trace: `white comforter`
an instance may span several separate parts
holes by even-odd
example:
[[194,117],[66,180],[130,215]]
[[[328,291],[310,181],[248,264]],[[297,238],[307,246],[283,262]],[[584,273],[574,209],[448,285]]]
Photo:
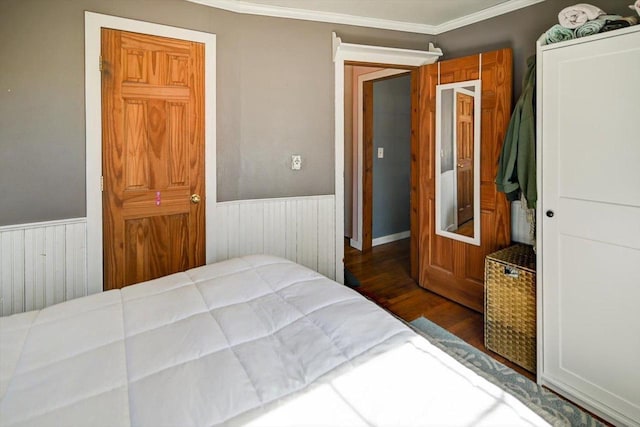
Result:
[[547,425],[544,421],[510,395],[471,372],[360,295],[302,266],[275,257],[251,256],[210,265],[118,290],[82,298],[40,310],[0,319],[0,425],[113,426],[208,426],[220,424],[285,425],[440,425]]

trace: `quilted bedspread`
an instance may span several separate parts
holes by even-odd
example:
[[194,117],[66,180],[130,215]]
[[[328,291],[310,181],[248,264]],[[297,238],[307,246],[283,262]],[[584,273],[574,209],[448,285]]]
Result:
[[266,256],[248,256],[205,266],[125,288],[77,299],[43,309],[0,319],[0,425],[111,426],[209,426],[221,424],[242,425],[345,425],[547,425],[544,421],[509,394],[473,373],[359,294],[304,267],[282,259]]

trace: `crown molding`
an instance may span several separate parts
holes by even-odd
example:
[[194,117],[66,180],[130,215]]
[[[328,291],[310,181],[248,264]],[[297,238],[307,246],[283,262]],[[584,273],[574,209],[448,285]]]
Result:
[[338,13],[317,11],[252,3],[248,1],[224,0],[186,0],[192,2],[237,13],[321,22],[391,30],[430,35],[435,35],[478,22],[539,3],[546,0],[512,0],[463,17],[448,21],[439,25],[431,25],[358,16]]
[[437,32],[434,34],[440,34],[498,16],[540,3],[546,0],[512,0],[477,12],[455,19],[443,23],[437,26]]

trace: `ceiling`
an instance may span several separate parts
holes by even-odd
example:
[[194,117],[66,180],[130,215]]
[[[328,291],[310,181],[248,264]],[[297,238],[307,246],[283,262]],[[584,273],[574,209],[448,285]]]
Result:
[[467,25],[540,2],[545,0],[188,0],[193,2],[240,13],[335,23],[427,34],[437,34]]

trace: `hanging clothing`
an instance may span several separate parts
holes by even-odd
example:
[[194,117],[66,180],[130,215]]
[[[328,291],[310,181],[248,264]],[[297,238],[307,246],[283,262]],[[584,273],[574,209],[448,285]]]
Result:
[[514,201],[522,198],[526,199],[528,209],[535,209],[537,200],[536,175],[536,154],[535,133],[536,119],[535,106],[536,58],[535,54],[527,59],[527,69],[523,84],[523,91],[514,109],[504,141],[500,157],[496,179],[497,189],[507,194],[507,200]]

